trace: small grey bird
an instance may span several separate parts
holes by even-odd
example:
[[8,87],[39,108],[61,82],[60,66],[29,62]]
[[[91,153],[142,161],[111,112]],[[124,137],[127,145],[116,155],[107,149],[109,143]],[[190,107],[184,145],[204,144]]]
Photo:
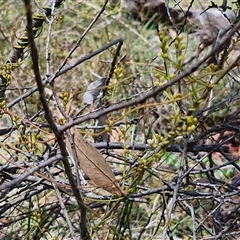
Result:
[[[230,11],[224,11],[219,8],[210,8],[205,11],[202,9],[191,10],[177,9],[167,7],[164,0],[122,0],[121,4],[133,17],[135,19],[144,23],[148,21],[152,21],[154,23],[158,23],[169,26],[172,26],[174,30],[184,30],[191,34],[195,34],[200,37],[200,42],[196,55],[197,57],[203,49],[213,43],[213,49],[218,45],[219,40],[230,28],[236,17],[234,13]],[[218,56],[220,49],[213,57],[211,61],[215,63],[219,63]]]
[[235,19],[236,17],[234,13],[230,11],[223,12],[221,9],[213,8],[209,9],[205,11],[201,10],[195,10],[187,12],[186,13],[187,18],[188,20],[188,24],[191,25],[191,29],[196,32],[200,34],[206,34],[210,37],[212,38],[221,32],[226,31],[231,25]]
[[[211,8],[205,11],[198,10],[190,11],[187,14],[188,24],[191,28],[191,32],[197,34],[200,38],[200,44],[198,48],[197,55],[206,47],[212,44],[212,50],[217,48],[221,38],[226,34],[230,28],[236,17],[234,13],[230,11],[225,11],[224,13],[221,9],[215,8]],[[215,52],[215,54],[210,58],[209,63],[220,64],[219,54],[222,50],[222,48]]]
[[91,104],[98,98],[99,98],[102,88],[105,86],[106,80],[107,78],[101,78],[89,84],[86,91],[83,96],[83,103],[86,104]]
[[153,21],[158,23],[177,26],[181,28],[186,25],[191,28],[192,31],[196,30],[200,28],[211,32],[212,29],[223,30],[227,29],[235,19],[235,15],[232,11],[227,11],[223,12],[221,9],[215,8],[211,8],[206,11],[204,9],[192,10],[176,9],[167,7],[164,0],[121,0],[121,6],[127,11],[137,20],[144,22],[149,20],[153,18]]

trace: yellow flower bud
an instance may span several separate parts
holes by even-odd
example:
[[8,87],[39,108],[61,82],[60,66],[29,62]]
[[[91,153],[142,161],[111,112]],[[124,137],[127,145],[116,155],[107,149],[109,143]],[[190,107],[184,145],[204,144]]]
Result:
[[183,45],[180,45],[179,49],[182,50],[186,49],[186,44],[181,44]]
[[177,92],[174,92],[173,97],[176,98],[181,98],[182,97],[181,93]]
[[187,131],[188,133],[192,133],[196,128],[196,125],[192,125],[187,127]]

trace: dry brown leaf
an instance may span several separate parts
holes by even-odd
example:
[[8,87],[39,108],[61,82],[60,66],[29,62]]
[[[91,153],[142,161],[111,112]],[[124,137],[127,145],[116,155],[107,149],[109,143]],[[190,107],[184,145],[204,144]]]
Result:
[[[72,127],[71,132],[74,139],[74,143],[76,150],[79,164],[84,173],[88,175],[88,176],[93,182],[96,186],[101,188],[115,195],[120,196],[125,195],[124,191],[120,187],[110,167],[107,163],[104,158],[98,150],[91,145],[85,141],[79,132],[76,127]],[[71,145],[68,139],[66,139],[66,145],[67,149],[71,154]]]

